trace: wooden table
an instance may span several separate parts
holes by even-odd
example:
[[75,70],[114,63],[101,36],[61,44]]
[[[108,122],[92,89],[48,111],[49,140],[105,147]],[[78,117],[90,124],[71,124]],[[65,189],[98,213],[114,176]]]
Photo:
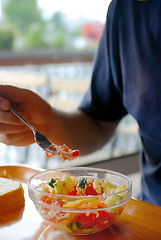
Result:
[[[28,195],[26,182],[30,176],[38,172],[39,170],[34,169],[23,166],[0,166],[0,177],[5,177],[10,178],[21,181],[23,185],[25,192],[25,207],[23,208],[17,209],[11,212],[2,214],[0,216],[0,240],[49,240],[48,236],[56,231],[50,227],[47,222],[44,222],[38,213]],[[161,207],[156,206],[151,204],[136,200],[131,199],[127,204],[122,214],[118,220],[112,226],[105,230],[99,233],[91,235],[78,236],[74,236],[68,235],[70,240],[104,240],[108,239],[113,240],[161,240]]]

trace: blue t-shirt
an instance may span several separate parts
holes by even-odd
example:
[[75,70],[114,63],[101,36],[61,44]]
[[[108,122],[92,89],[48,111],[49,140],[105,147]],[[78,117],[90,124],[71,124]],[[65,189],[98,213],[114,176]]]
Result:
[[137,1],[139,0],[113,0],[110,5],[108,11],[106,24],[103,33],[98,49],[94,64],[91,85],[84,97],[79,108],[97,119],[105,121],[115,121],[120,119],[128,113],[132,115],[137,120],[139,127],[139,132],[142,142],[143,149],[141,155],[142,189],[142,200],[161,206],[161,0]]

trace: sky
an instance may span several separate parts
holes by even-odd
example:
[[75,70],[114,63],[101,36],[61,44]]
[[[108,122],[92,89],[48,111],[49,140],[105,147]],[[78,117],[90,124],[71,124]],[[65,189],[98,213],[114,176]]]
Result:
[[64,13],[71,19],[75,19],[81,17],[85,17],[85,18],[98,20],[102,22],[105,22],[107,10],[109,4],[111,0],[56,0],[36,0],[38,1],[38,5],[42,8],[45,16],[51,16],[54,12],[58,11],[62,11]]

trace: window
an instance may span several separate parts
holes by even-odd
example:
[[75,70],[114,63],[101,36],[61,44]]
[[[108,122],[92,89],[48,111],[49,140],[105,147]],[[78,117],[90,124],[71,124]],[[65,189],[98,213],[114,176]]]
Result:
[[[106,12],[110,1],[89,0],[75,1],[67,0],[69,1],[60,0],[54,3],[50,0],[29,0],[25,1],[19,0],[1,0],[0,35],[0,48],[2,52],[0,59],[0,83],[6,84],[10,84],[31,89],[38,93],[53,105],[66,111],[76,107],[85,91],[90,83],[93,57],[97,48],[99,39],[101,35],[106,16]],[[137,124],[131,116],[127,116],[120,124],[113,138],[101,150],[82,158],[82,164],[88,163],[94,161],[101,161],[105,159],[114,158],[119,156],[133,153],[138,151],[140,147],[140,143],[137,134]],[[58,160],[52,161],[52,159],[46,162],[43,152],[35,145],[27,147],[8,147],[2,144],[0,155],[2,162],[13,163],[17,162],[30,164],[42,167],[57,167],[60,163]],[[79,163],[75,161],[69,164],[77,165]]]

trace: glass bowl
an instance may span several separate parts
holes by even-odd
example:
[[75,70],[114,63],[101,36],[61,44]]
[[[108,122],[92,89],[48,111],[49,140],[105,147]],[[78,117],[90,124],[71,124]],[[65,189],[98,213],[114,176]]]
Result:
[[34,203],[36,208],[42,217],[42,218],[46,220],[56,229],[65,231],[72,234],[79,235],[92,234],[103,230],[110,226],[121,214],[127,202],[131,197],[132,189],[132,184],[130,179],[126,176],[118,172],[98,168],[76,167],[68,168],[49,170],[36,174],[29,179],[28,186],[29,196]]

